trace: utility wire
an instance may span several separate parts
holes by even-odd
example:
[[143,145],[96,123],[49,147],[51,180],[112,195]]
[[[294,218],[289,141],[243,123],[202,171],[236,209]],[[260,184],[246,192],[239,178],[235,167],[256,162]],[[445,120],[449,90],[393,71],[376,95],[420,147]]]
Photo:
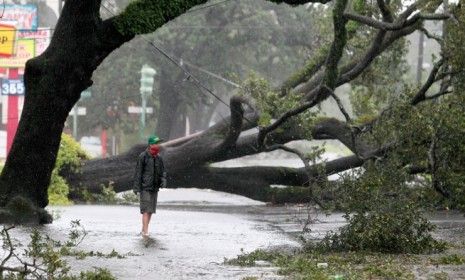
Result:
[[[140,34],[140,37],[161,54],[166,58],[172,63],[184,72],[187,76],[186,80],[190,81],[200,89],[203,94],[203,90],[204,90],[211,95],[221,103],[223,104],[231,110],[233,110],[229,104],[223,100],[216,94],[206,86],[197,78],[189,71],[186,69],[176,60],[166,52],[144,36]],[[251,125],[255,126],[253,122],[247,118],[241,113],[243,119],[247,121]],[[108,9],[107,7],[103,6],[104,10],[105,9],[114,16],[113,12]],[[217,4],[223,3],[227,1],[231,1],[232,0],[226,0]],[[211,5],[207,7],[211,7]]]

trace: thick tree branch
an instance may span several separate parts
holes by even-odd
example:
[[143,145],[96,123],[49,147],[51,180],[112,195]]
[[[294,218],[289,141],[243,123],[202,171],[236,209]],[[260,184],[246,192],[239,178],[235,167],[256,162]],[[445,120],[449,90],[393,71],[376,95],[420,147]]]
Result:
[[424,99],[425,101],[428,100],[434,100],[440,97],[448,94],[453,93],[453,91],[451,90],[442,90],[435,94],[428,96]]
[[330,47],[326,46],[320,49],[315,57],[308,61],[304,67],[293,74],[285,81],[284,81],[280,87],[281,95],[282,96],[286,95],[290,90],[305,82],[318,72],[324,65],[326,61]]
[[250,104],[249,100],[242,96],[233,96],[230,100],[230,110],[231,114],[230,121],[230,126],[229,131],[222,144],[221,145],[221,149],[227,149],[234,146],[239,136],[242,131],[242,126],[244,121],[251,122],[250,120],[244,118],[244,110],[241,104]]
[[386,22],[391,22],[394,20],[392,14],[392,13],[387,3],[383,0],[377,0],[377,3],[383,17],[383,20]]
[[374,28],[379,29],[386,31],[396,31],[407,27],[415,24],[421,20],[446,20],[450,18],[450,16],[443,14],[424,14],[418,13],[413,16],[409,19],[405,21],[397,21],[393,23],[387,22],[378,21],[370,17],[348,12],[347,11],[344,15],[347,19],[359,22]]
[[422,28],[419,28],[419,32],[420,31],[426,35],[427,37],[427,38],[435,40],[440,44],[442,44],[443,40],[444,39],[439,36],[434,34],[433,34],[425,28],[424,27],[420,27]]
[[328,95],[330,94],[326,92],[331,90],[327,87],[321,87],[317,89],[318,93],[319,94],[315,94],[315,98],[313,100],[306,102],[294,109],[288,111],[282,115],[275,121],[271,124],[265,127],[260,127],[258,136],[257,140],[259,147],[263,148],[265,143],[265,139],[269,133],[275,130],[292,117],[297,115],[315,106],[319,103],[318,96]]
[[[361,58],[353,59],[352,61],[341,67],[340,74],[337,83],[337,87],[351,81],[359,76],[374,60],[378,56],[394,43],[398,39],[410,34],[421,27],[419,20],[417,23],[409,25],[399,30],[391,31],[379,30],[371,45]],[[312,100],[316,92],[315,90],[324,78],[324,73],[321,71],[315,75],[307,82],[294,89],[295,92],[304,94],[306,100]],[[393,24],[404,22],[411,19],[407,19],[411,14],[415,12],[418,7],[419,3],[414,3],[405,10],[397,19]],[[447,15],[432,16],[429,14],[423,14],[421,17],[431,19],[444,19]],[[416,16],[412,18],[420,17],[420,15]]]
[[340,99],[333,90],[332,92],[331,90],[331,96],[335,101],[339,109],[345,118],[347,123],[351,123],[352,121],[349,114],[348,113],[344,107],[341,100]]
[[427,80],[425,83],[416,94],[412,99],[410,103],[414,106],[415,105],[426,99],[426,94],[430,87],[435,83],[437,74],[438,74],[440,69],[444,62],[444,60],[442,59],[436,63],[433,68],[429,75]]
[[438,164],[437,159],[438,137],[436,132],[432,137],[430,147],[428,152],[429,168],[431,176],[432,183],[432,187],[439,193],[445,197],[448,198],[450,197],[450,193],[447,192],[443,187],[437,177]]

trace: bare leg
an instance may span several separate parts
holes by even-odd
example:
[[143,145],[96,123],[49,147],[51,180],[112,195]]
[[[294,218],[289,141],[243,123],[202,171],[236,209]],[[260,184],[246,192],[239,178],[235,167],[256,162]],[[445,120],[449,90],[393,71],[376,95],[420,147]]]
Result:
[[142,216],[142,234],[144,235],[148,235],[148,226],[150,219],[151,214],[149,213],[143,213]]
[[148,215],[147,230],[147,234],[148,232],[148,227],[149,227],[152,215],[152,213],[147,213]]

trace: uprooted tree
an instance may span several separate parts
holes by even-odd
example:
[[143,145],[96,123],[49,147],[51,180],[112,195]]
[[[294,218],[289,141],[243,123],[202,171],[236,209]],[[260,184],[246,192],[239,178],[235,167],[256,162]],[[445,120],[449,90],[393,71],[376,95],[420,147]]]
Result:
[[[348,6],[347,0],[336,0],[333,6],[334,40],[330,45],[323,48],[320,55],[291,77],[278,89],[267,89],[265,95],[274,97],[263,99],[264,92],[255,90],[253,85],[242,94],[231,98],[231,116],[203,132],[164,144],[162,152],[169,172],[169,187],[202,187],[235,193],[263,200],[269,200],[270,185],[277,184],[296,186],[309,186],[314,179],[353,168],[384,157],[407,140],[395,135],[387,135],[381,140],[365,136],[391,112],[408,112],[422,106],[434,108],[438,104],[424,101],[441,98],[451,92],[453,78],[461,69],[454,56],[445,50],[424,85],[414,91],[410,88],[392,89],[405,92],[403,99],[398,102],[384,103],[378,114],[365,121],[352,120],[333,91],[338,87],[355,80],[369,70],[379,57],[407,35],[419,30],[436,39],[422,24],[429,19],[449,21],[451,16],[458,25],[463,18],[452,15],[455,10],[439,11],[442,1],[418,1],[403,9],[401,3],[378,0],[377,5],[368,7],[365,1],[354,1],[354,7]],[[190,8],[207,1],[135,1],[119,15],[102,21],[99,15],[100,1],[70,1],[66,2],[50,46],[44,54],[27,62],[25,76],[26,100],[18,131],[0,179],[0,207],[32,202],[32,213],[48,205],[47,190],[57,153],[64,121],[83,90],[92,84],[91,77],[94,70],[111,52],[138,34],[152,32],[168,21],[180,15]],[[145,147],[137,146],[123,155],[107,159],[87,161],[79,174],[66,174],[69,183],[77,188],[83,187],[96,191],[104,184],[112,183],[116,191],[131,189],[133,165],[137,156]],[[280,148],[298,154],[305,164],[305,168],[258,167],[220,168],[208,166],[213,162],[217,162]],[[317,165],[309,165],[308,155],[283,145],[291,140],[310,139],[336,139],[348,147],[354,155]],[[427,148],[426,159],[405,159],[398,167],[412,173],[428,173],[432,175],[434,188],[446,194],[438,178],[440,166],[435,156],[439,140],[429,138],[415,143]],[[347,121],[319,118],[310,110],[328,98],[335,99]],[[356,54],[348,57],[346,48],[358,32],[368,35],[367,48]],[[313,2],[326,3],[330,0],[314,1],[270,1],[295,5]],[[31,215],[42,222],[48,221],[48,216],[42,213]],[[439,82],[440,86],[438,94],[430,94],[429,89]],[[240,133],[258,126],[258,133]]]

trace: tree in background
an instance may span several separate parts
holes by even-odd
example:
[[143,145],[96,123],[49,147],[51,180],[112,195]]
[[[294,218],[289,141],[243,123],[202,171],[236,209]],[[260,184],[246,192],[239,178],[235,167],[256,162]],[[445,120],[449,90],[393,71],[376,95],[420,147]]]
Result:
[[[87,131],[100,124],[112,127],[116,125],[115,119],[127,135],[138,131],[138,117],[127,113],[127,106],[140,104],[139,85],[140,69],[144,63],[148,63],[157,70],[156,82],[153,94],[149,100],[149,105],[155,108],[156,115],[148,120],[151,130],[155,129],[162,138],[168,139],[178,136],[184,136],[186,117],[189,117],[192,132],[207,129],[216,111],[216,118],[212,121],[219,121],[218,114],[227,115],[229,109],[212,96],[189,81],[187,75],[149,43],[153,42],[190,71],[224,100],[228,100],[234,92],[236,86],[207,74],[206,70],[234,81],[245,79],[248,74],[252,71],[269,78],[276,85],[297,66],[302,65],[302,57],[309,57],[324,38],[318,38],[327,19],[320,18],[318,14],[324,11],[323,6],[296,9],[286,5],[277,5],[263,1],[234,1],[191,12],[176,19],[154,33],[141,38],[136,38],[113,53],[99,68],[94,75],[94,84],[91,89],[95,94],[92,99],[81,101],[84,106],[101,109],[93,110],[81,123],[82,130]],[[117,105],[116,117],[105,113]]]

